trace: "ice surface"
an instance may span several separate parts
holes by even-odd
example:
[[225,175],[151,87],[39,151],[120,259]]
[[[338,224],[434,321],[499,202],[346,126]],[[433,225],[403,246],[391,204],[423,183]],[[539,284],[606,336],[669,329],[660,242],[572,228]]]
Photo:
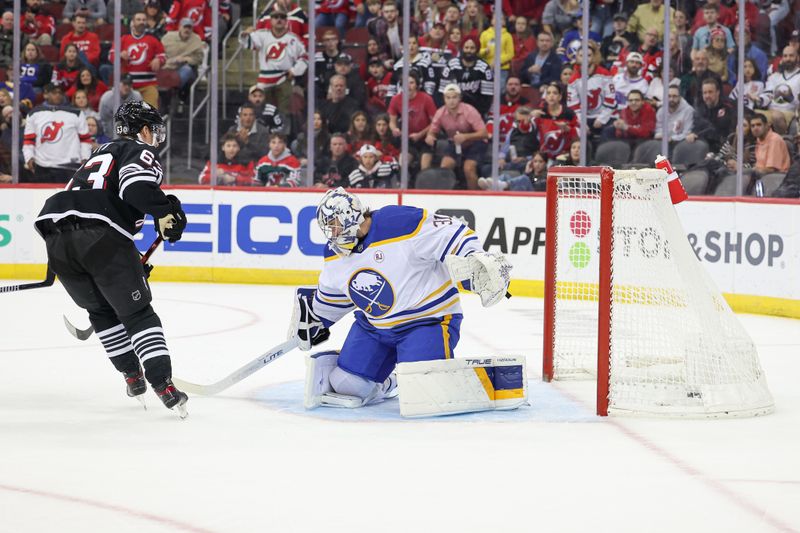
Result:
[[[466,297],[459,355],[527,355],[531,406],[515,412],[474,414],[434,420],[401,420],[395,401],[360,410],[302,410],[303,353],[293,351],[215,398],[191,397],[188,420],[181,421],[148,392],[148,411],[125,395],[123,381],[107,360],[96,336],[83,343],[69,336],[61,321],[63,312],[80,328],[89,324],[58,283],[51,288],[1,295],[0,392],[0,532],[159,532],[163,531],[270,532],[430,532],[503,531],[724,532],[800,531],[800,321],[744,315],[741,319],[755,340],[777,405],[775,414],[757,418],[726,420],[601,419],[593,415],[593,385],[585,382],[541,383],[541,300],[514,298],[487,310],[480,307],[477,297]],[[176,377],[200,383],[214,382],[283,340],[291,312],[291,287],[156,283],[154,306],[163,319]],[[328,348],[342,344],[349,321],[336,326]]]

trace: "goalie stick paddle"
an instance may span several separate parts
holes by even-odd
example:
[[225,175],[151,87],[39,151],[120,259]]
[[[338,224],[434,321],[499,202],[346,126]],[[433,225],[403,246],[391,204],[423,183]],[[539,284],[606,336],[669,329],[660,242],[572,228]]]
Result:
[[[90,325],[88,329],[80,329],[73,325],[65,315],[63,315],[64,324],[69,333],[79,340],[84,341],[90,337],[94,331],[93,326]],[[147,263],[152,253],[156,250],[163,240],[163,238],[159,235],[150,246],[146,253],[141,258],[141,262],[143,265]]]
[[54,272],[48,266],[45,281],[21,284],[0,287],[0,293],[18,292],[19,291],[47,287],[53,285],[56,277]]
[[173,378],[174,385],[179,389],[185,392],[206,396],[214,395],[224,390],[241,381],[263,367],[271,363],[298,346],[298,339],[294,337],[262,354],[252,361],[243,366],[224,378],[214,383],[206,385],[197,384],[184,381],[177,378]]

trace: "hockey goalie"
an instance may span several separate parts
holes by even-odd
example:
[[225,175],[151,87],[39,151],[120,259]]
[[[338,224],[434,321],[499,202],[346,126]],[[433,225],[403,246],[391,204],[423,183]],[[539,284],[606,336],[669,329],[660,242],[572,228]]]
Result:
[[300,348],[307,351],[327,337],[327,329],[353,310],[356,318],[341,349],[316,353],[307,358],[304,406],[309,410],[320,406],[358,408],[399,395],[401,415],[410,417],[443,415],[497,409],[514,409],[526,403],[525,365],[522,356],[484,357],[474,359],[454,358],[462,321],[459,288],[478,293],[485,308],[498,303],[506,295],[512,266],[502,254],[484,253],[474,232],[457,219],[408,206],[389,206],[373,211],[364,208],[356,196],[340,188],[327,192],[317,208],[317,221],[327,240],[323,269],[316,287],[298,287],[289,338],[296,337]]

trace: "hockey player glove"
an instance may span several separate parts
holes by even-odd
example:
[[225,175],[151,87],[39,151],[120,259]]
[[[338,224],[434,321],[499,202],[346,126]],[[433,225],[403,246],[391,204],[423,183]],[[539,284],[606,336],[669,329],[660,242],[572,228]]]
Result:
[[478,252],[466,257],[450,255],[445,258],[445,262],[451,277],[454,282],[470,281],[471,290],[479,295],[483,306],[487,307],[497,304],[506,294],[510,281],[510,272],[513,267],[502,253],[484,253]]
[[181,207],[181,203],[177,197],[173,195],[167,195],[166,197],[170,204],[171,208],[171,212],[157,221],[157,227],[159,235],[165,240],[171,243],[179,241],[185,228],[187,223],[185,214]]
[[326,341],[329,337],[330,333],[319,318],[313,311],[313,300],[316,292],[316,288],[306,287],[299,287],[296,292],[292,317],[288,334],[288,338],[298,337],[298,347],[304,351],[308,351],[313,347]]

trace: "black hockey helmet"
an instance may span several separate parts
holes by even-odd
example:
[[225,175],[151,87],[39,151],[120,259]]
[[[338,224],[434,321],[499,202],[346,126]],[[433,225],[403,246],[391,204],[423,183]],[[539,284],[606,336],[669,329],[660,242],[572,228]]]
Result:
[[143,101],[129,101],[122,104],[118,109],[114,117],[116,134],[121,136],[132,137],[136,137],[143,127],[147,126],[153,134],[155,142],[159,144],[164,143],[166,136],[166,128],[164,120],[157,110],[147,103]]

